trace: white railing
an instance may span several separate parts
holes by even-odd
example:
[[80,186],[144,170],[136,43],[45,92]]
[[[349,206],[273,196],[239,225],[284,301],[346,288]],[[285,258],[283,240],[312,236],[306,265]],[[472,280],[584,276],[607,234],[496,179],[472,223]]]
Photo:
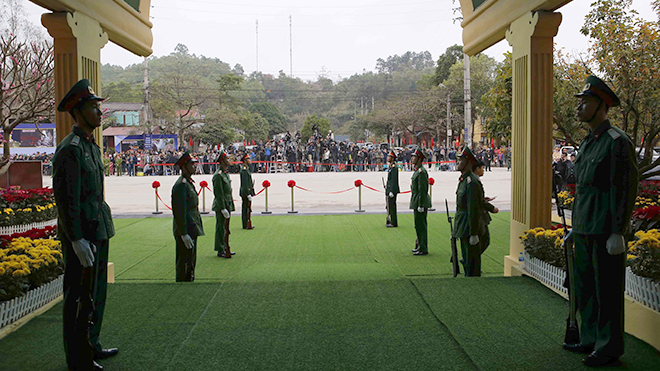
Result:
[[60,275],[59,277],[51,282],[29,291],[24,295],[4,302],[0,302],[0,329],[16,321],[26,315],[34,311],[47,304],[58,297],[63,294],[63,284],[64,276]]
[[[635,275],[629,267],[626,267],[626,274],[625,293],[636,301],[640,302],[654,310],[660,312],[660,283],[654,283],[651,279]],[[566,294],[567,290],[563,285],[566,273],[561,269],[553,266],[541,260],[532,257],[525,253],[524,269],[532,276],[544,283]]]
[[17,225],[12,226],[0,227],[0,235],[11,235],[15,233],[21,233],[26,232],[32,229],[37,228],[41,229],[47,226],[52,226],[57,224],[57,219],[53,219],[51,220],[27,224]]
[[651,279],[635,275],[632,271],[630,267],[626,267],[626,294],[656,311],[660,311],[660,283],[654,283]]
[[524,254],[524,269],[532,276],[538,279],[542,282],[560,291],[565,294],[567,294],[567,289],[563,285],[566,274],[564,270],[551,265],[539,259],[532,257],[526,252]]

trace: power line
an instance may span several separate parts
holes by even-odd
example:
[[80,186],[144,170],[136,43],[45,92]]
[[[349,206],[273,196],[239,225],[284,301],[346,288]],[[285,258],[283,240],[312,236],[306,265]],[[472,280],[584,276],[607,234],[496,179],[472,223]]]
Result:
[[[187,3],[200,3],[229,6],[246,7],[271,8],[282,8],[289,9],[293,8],[298,9],[346,9],[369,8],[373,8],[374,4],[364,5],[342,6],[303,6],[297,5],[293,6],[279,5],[268,5],[260,4],[256,5],[241,3],[242,4],[234,3],[228,3],[215,1],[195,0],[188,0]],[[392,7],[401,6],[408,7],[412,5],[433,4],[437,4],[437,0],[435,1],[416,2],[393,4],[378,4],[379,7]]]
[[[360,13],[342,14],[305,14],[304,17],[321,17],[325,18],[332,17],[338,17],[349,16],[353,17],[372,16],[384,16],[397,15],[418,14],[422,13],[424,14],[432,12],[447,12],[453,10],[450,8],[445,8],[441,9],[423,10],[414,11],[400,12],[378,13],[358,14]],[[233,15],[262,16],[277,16],[281,14],[246,12],[238,12],[222,10],[197,9],[177,7],[171,7],[159,5],[151,7],[154,9],[166,9],[170,10],[209,13],[215,13]]]
[[[341,25],[340,28],[364,28],[401,26],[410,25],[428,24],[442,22],[451,22],[451,19],[438,19],[434,20],[426,21],[404,22],[396,23],[372,24]],[[168,18],[166,17],[154,16],[153,19],[167,20],[171,21],[192,23],[199,24],[205,24],[220,25],[236,27],[252,27],[252,23],[230,23],[210,21],[200,21],[197,19]],[[297,25],[296,28],[321,28],[328,29],[328,25],[317,24],[313,25]],[[262,25],[262,27],[275,27],[279,28],[288,27],[288,25]],[[337,27],[339,26],[333,25],[331,27]]]

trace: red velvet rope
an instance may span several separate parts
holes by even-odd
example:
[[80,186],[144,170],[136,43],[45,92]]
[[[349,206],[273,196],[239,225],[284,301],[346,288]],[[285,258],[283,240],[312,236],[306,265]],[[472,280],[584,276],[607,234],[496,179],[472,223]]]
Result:
[[307,189],[306,188],[295,185],[295,187],[304,191],[320,194],[337,194],[347,192],[355,188],[356,187],[352,187],[345,190],[332,192],[318,192]]
[[158,192],[158,191],[157,187],[156,190],[155,190],[157,198],[162,202],[164,206],[170,210],[172,210],[172,208],[166,204],[165,203],[160,196]]

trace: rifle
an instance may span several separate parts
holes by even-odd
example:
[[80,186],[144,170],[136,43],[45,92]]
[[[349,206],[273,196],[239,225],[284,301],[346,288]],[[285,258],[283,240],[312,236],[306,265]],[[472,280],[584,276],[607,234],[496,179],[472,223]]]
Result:
[[386,219],[386,223],[388,224],[392,224],[390,218],[389,201],[389,197],[387,193],[387,188],[384,180],[382,176],[381,178],[384,189],[385,197],[386,202],[385,202],[387,214]]
[[229,236],[230,232],[229,230],[230,218],[226,218],[224,221],[224,232],[223,241],[225,246],[225,250],[224,255],[225,253],[225,258],[230,258],[232,257],[230,248],[229,243]]
[[[248,201],[248,207],[249,211],[248,216],[248,224],[247,228],[249,229],[253,229],[251,220],[252,208],[252,200]],[[252,180],[252,186],[251,193],[254,193],[254,180]]]
[[455,277],[460,273],[459,268],[458,262],[457,243],[457,239],[454,235],[454,230],[452,220],[453,218],[450,216],[449,212],[447,199],[445,199],[447,216],[450,227],[450,231],[451,235],[450,239],[451,241],[451,253],[452,255],[450,261],[452,263],[453,275]]
[[80,291],[76,303],[76,312],[74,326],[74,338],[72,342],[69,346],[69,357],[76,360],[77,363],[82,366],[88,365],[91,367],[94,361],[94,348],[91,342],[90,335],[90,331],[93,324],[92,320],[94,308],[93,297],[93,293],[95,270],[93,266],[88,268],[83,268],[80,283]]
[[[577,307],[577,302],[574,288],[573,249],[569,241],[565,240],[563,244],[567,266],[566,280],[563,286],[567,287],[569,300],[569,313],[567,318],[567,322],[564,341],[564,345],[572,345],[580,343],[580,336],[576,317]],[[564,236],[568,235],[568,230],[566,224],[565,214],[558,195],[558,189],[561,185],[563,181],[562,175],[555,171],[553,178],[553,194],[557,207],[558,214],[562,219],[564,231]]]

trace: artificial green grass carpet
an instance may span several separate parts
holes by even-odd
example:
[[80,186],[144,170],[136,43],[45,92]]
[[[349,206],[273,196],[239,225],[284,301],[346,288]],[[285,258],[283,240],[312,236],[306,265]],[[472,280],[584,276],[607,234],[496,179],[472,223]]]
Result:
[[[415,233],[412,214],[399,215],[399,228],[385,228],[385,215],[273,216],[253,216],[254,230],[242,230],[240,217],[231,217],[230,247],[237,254],[231,259],[218,258],[213,248],[215,217],[203,217],[206,235],[198,238],[196,281],[280,281],[393,279],[408,276],[451,276],[449,228],[445,214],[433,213],[428,215],[429,256],[413,256],[411,250],[415,245]],[[161,218],[119,219],[114,222],[118,234],[110,241],[110,259],[115,265],[116,281],[150,281],[173,282],[175,278],[175,250],[171,219]],[[509,253],[509,213],[495,214],[491,227],[491,245],[482,257],[482,273],[487,276],[503,276],[503,257]]]
[[[233,218],[232,247],[238,253],[231,259],[216,258],[212,249],[213,218],[205,218],[206,237],[201,237],[196,283],[174,283],[174,246],[169,219],[116,220],[117,236],[111,241],[111,259],[116,265],[118,283],[110,285],[101,342],[108,347],[120,347],[120,355],[100,362],[107,370],[521,370],[583,370],[581,356],[561,350],[567,306],[565,300],[529,277],[501,278],[503,256],[508,253],[508,215],[498,216],[490,226],[503,224],[487,254],[483,271],[492,277],[451,279],[446,219],[440,214],[429,215],[430,255],[414,257],[410,252],[415,243],[411,215],[401,215],[400,227],[385,229],[383,215],[254,217],[257,230],[241,231],[239,218]],[[62,344],[61,303],[0,341],[0,370],[15,371],[31,370],[66,371]],[[660,358],[653,348],[630,336],[626,336],[626,353],[622,359],[629,370],[660,369]]]

